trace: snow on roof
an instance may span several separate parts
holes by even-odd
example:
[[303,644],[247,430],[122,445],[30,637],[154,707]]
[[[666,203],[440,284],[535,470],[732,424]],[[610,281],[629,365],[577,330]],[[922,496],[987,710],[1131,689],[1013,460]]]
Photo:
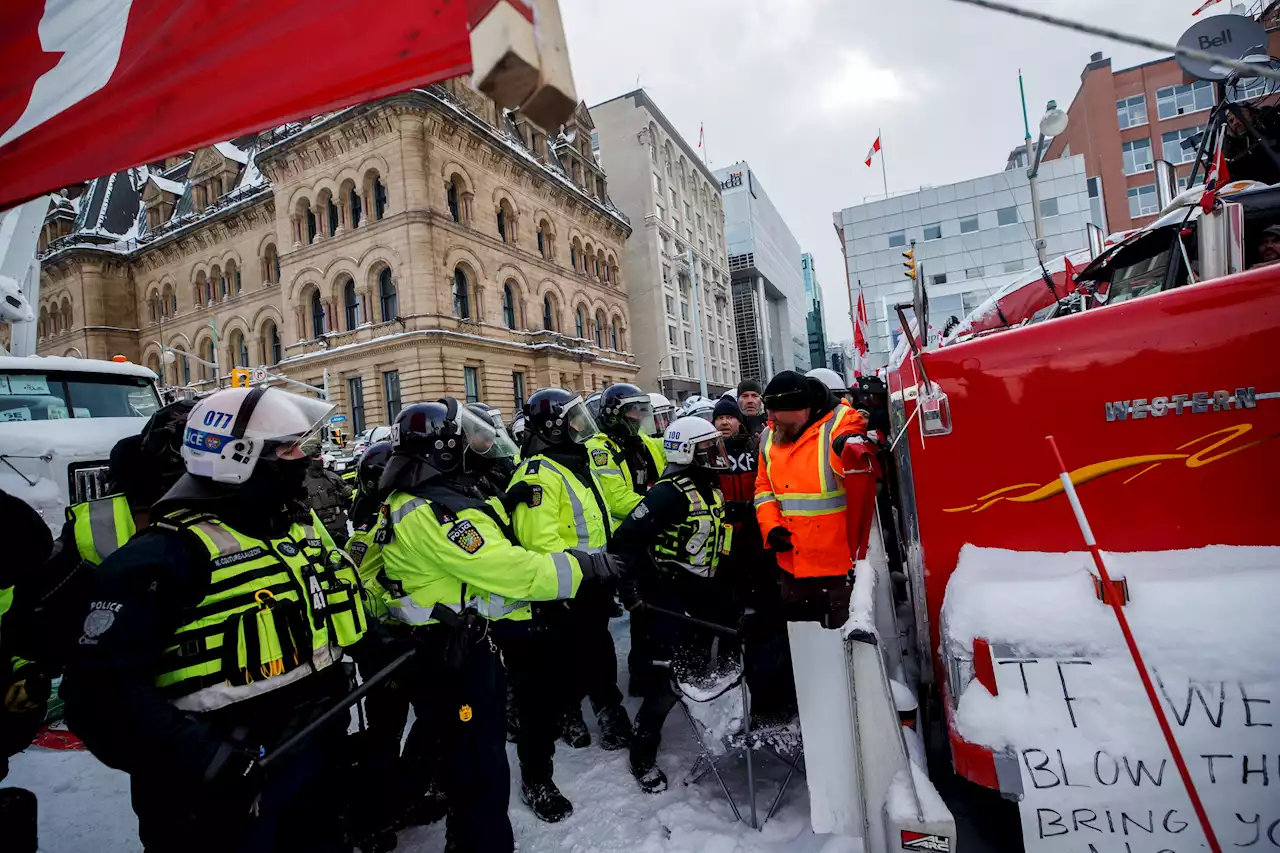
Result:
[[266,177],[261,174],[256,162],[256,158],[251,155],[255,152],[250,152],[250,156],[248,156],[245,168],[236,187],[237,190],[243,189],[247,187],[255,187],[267,185]]
[[157,174],[149,174],[148,181],[153,183],[161,190],[180,197],[184,193],[185,186],[182,182],[162,177]]
[[117,374],[155,379],[156,375],[147,367],[129,362],[117,362],[102,360],[55,356],[33,356],[25,357],[3,356],[0,360],[0,372],[41,370],[52,371]]
[[250,161],[247,153],[230,142],[215,143],[214,148],[225,157],[241,164],[246,164]]

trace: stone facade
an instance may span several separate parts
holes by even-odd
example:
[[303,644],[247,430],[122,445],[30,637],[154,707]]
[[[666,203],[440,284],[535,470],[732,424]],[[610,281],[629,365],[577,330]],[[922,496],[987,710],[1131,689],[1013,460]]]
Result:
[[[606,177],[589,152],[590,117],[582,107],[572,122],[551,137],[455,80],[199,151],[192,156],[113,177],[135,184],[139,203],[132,235],[112,243],[92,239],[82,209],[76,231],[47,243],[41,269],[40,353],[106,358],[120,353],[160,372],[165,347],[180,353],[165,369],[165,382],[206,390],[226,381],[232,367],[266,365],[270,371],[320,387],[325,382],[352,430],[389,422],[397,406],[446,394],[483,400],[508,413],[537,388],[557,385],[585,392],[637,374],[630,350],[627,288],[618,264],[631,226],[608,199]],[[216,371],[180,354],[218,363]]]

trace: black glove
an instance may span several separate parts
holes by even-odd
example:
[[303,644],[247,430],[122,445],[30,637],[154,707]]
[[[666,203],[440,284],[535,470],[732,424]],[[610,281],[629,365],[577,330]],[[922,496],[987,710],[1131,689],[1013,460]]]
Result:
[[791,532],[783,527],[776,527],[769,531],[766,541],[769,548],[778,553],[790,552],[793,549]]
[[501,502],[509,514],[514,512],[515,508],[520,504],[533,506],[535,494],[534,486],[527,482],[520,482],[510,487],[501,498]]
[[837,455],[841,454],[847,442],[851,439],[856,438],[863,441],[865,438],[862,433],[844,433],[834,438],[832,442],[832,448]]
[[626,564],[623,559],[615,555],[601,552],[591,553],[574,549],[567,552],[577,560],[582,570],[582,582],[584,586],[589,582],[594,581],[600,583],[614,583],[626,573]]
[[724,505],[724,518],[726,522],[732,523],[745,522],[755,519],[755,512],[753,503],[749,501],[726,501]]
[[617,593],[619,601],[628,612],[633,611],[642,604],[640,595],[638,579],[633,574],[627,573],[617,582]]

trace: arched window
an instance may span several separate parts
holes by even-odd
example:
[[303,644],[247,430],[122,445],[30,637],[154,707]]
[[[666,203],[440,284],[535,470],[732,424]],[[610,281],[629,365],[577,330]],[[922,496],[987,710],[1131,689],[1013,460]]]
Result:
[[71,303],[69,299],[64,297],[61,303],[61,310],[62,318],[60,328],[60,332],[68,332],[72,329],[73,323],[73,317]]
[[234,260],[228,260],[225,276],[228,283],[230,292],[234,295],[239,295],[242,290],[242,280],[240,270]]
[[390,322],[398,316],[398,309],[397,292],[390,268],[383,268],[378,277],[378,283],[381,318],[382,322]]
[[280,262],[278,252],[274,244],[268,244],[264,251],[263,258],[263,280],[265,284],[278,284],[280,280]]
[[537,232],[537,246],[540,256],[545,260],[547,256],[545,234],[543,223],[540,223]]
[[306,242],[308,245],[314,243],[317,233],[317,222],[315,214],[308,204],[305,212],[306,228]]
[[182,385],[190,385],[191,381],[190,367],[190,363],[189,359],[185,357],[185,351],[180,348],[175,348],[177,357],[176,364],[179,365],[178,370],[180,374]]
[[150,317],[150,321],[154,323],[158,322],[160,317],[160,304],[158,296],[153,292],[147,299]]
[[550,294],[544,296],[543,317],[544,329],[550,331],[555,331],[554,313]]
[[571,267],[576,271],[578,268],[578,258],[580,253],[579,249],[580,245],[576,238],[571,244]]
[[379,176],[375,175],[372,182],[373,210],[375,220],[380,220],[385,216],[387,205],[387,196],[386,189]]
[[611,325],[610,329],[611,335],[611,348],[616,351],[620,351],[619,342],[619,330],[616,318]]
[[586,337],[585,322],[584,312],[580,306],[575,312],[576,322],[576,336],[581,339]]
[[516,319],[515,296],[514,289],[512,283],[508,281],[503,288],[503,313],[505,325],[510,329],[516,329]]
[[461,267],[456,267],[453,276],[452,294],[453,308],[455,316],[462,319],[470,319],[471,313],[467,275]]
[[658,142],[657,129],[655,124],[651,122],[649,125],[649,142],[651,159],[654,164],[658,164]]
[[499,207],[496,214],[497,228],[499,236],[503,243],[509,243],[508,230],[510,220],[507,214],[507,207],[504,201]]
[[37,327],[38,337],[42,339],[50,335],[50,318],[47,306],[41,308]]
[[268,322],[264,330],[264,353],[267,363],[273,365],[279,363],[282,357],[281,348],[281,343],[277,327],[274,322]]
[[231,335],[231,351],[235,366],[244,367],[249,367],[249,350],[243,333],[237,330]]
[[594,329],[594,338],[597,347],[604,347],[605,325],[605,319],[602,311],[597,311]]
[[456,177],[450,180],[447,187],[447,204],[454,222],[461,224],[460,191]]
[[321,338],[325,331],[325,315],[324,306],[318,289],[312,292],[310,303],[311,315],[311,325],[313,338]]
[[[216,365],[216,353],[212,339],[207,339],[204,344],[201,355],[203,359],[211,364]],[[216,368],[208,365],[202,365],[201,375],[204,380],[214,379]]]
[[161,367],[159,355],[153,353],[146,358],[146,366],[159,376],[161,375]]
[[352,226],[354,228],[360,225],[362,218],[362,201],[360,195],[353,185],[348,192],[348,205],[350,209],[350,214]]
[[222,301],[226,299],[228,294],[228,287],[226,277],[223,273],[220,267],[216,266],[211,270],[211,281],[214,285],[214,293],[215,297],[218,301]]
[[338,207],[330,195],[326,201],[327,223],[327,232],[330,237],[335,236],[340,223],[340,216]]
[[166,284],[162,296],[162,316],[167,318],[177,313],[177,303],[176,296],[171,285]]
[[343,287],[343,299],[347,331],[351,331],[357,328],[361,323],[361,312],[360,299],[353,280],[348,278]]

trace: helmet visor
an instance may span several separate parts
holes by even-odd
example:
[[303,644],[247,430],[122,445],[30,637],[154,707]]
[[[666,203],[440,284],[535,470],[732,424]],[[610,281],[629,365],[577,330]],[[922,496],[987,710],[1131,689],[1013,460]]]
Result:
[[561,410],[560,415],[564,422],[569,439],[577,444],[583,444],[594,435],[599,434],[599,429],[586,404],[580,396],[565,403]]
[[618,418],[618,422],[624,426],[631,435],[652,434],[655,426],[653,407],[646,394],[645,396],[625,398],[620,401]]
[[655,436],[662,436],[665,432],[667,428],[671,424],[673,411],[669,408],[653,413],[653,428],[649,434]]
[[726,470],[731,466],[721,436],[715,436],[699,442],[694,449],[693,464],[705,468],[716,470]]
[[516,447],[504,428],[496,428],[488,417],[482,417],[467,407],[461,407],[458,412],[458,418],[466,443],[466,449],[473,454],[488,459],[514,458],[516,454]]

